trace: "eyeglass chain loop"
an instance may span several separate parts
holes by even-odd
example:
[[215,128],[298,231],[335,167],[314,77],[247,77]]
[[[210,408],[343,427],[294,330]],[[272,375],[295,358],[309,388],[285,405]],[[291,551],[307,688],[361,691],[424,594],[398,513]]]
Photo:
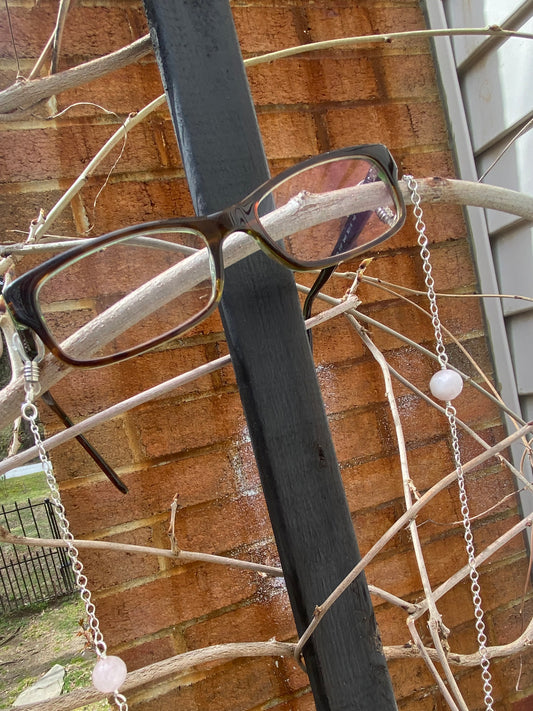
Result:
[[[37,356],[33,359],[28,357],[17,334],[14,335],[15,347],[23,359],[24,365],[24,380],[25,398],[21,408],[21,415],[29,424],[50,492],[50,497],[58,516],[61,539],[65,542],[68,555],[80,595],[84,605],[95,651],[98,658],[97,664],[103,660],[112,658],[106,656],[107,648],[100,627],[94,604],[92,601],[87,579],[84,573],[78,550],[74,544],[74,540],[61,498],[51,461],[45,448],[39,431],[38,420],[38,410],[34,402],[40,391],[39,376],[39,364],[44,354],[44,349],[39,341]],[[111,692],[117,707],[120,711],[128,711],[127,699],[116,689]]]
[[[445,413],[449,423],[454,461],[456,469],[467,556],[468,556],[469,573],[473,603],[483,685],[484,699],[486,711],[493,711],[492,678],[490,671],[490,663],[487,648],[487,642],[478,573],[475,560],[475,552],[465,480],[457,428],[456,410],[450,401],[446,401]],[[436,344],[436,352],[441,369],[447,369],[448,359],[442,335],[442,331],[434,285],[428,242],[421,204],[421,197],[418,190],[418,184],[412,175],[404,175],[410,193],[416,220],[415,227],[418,237],[426,287]]]

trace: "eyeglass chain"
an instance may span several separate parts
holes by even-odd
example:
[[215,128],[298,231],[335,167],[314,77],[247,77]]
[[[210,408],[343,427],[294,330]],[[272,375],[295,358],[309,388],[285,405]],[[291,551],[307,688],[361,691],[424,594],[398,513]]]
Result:
[[119,711],[129,711],[126,697],[117,691],[126,676],[126,667],[123,661],[118,657],[107,655],[107,647],[100,629],[99,621],[91,597],[91,593],[87,586],[88,582],[83,569],[70,527],[60,495],[51,461],[45,448],[38,427],[38,411],[34,401],[39,392],[39,363],[43,355],[42,348],[34,360],[28,358],[17,336],[15,336],[15,345],[24,360],[25,399],[21,407],[21,415],[29,424],[48,485],[52,502],[58,515],[61,538],[65,543],[80,596],[84,604],[94,647],[98,660],[93,671],[93,684],[101,692],[112,695]]
[[[456,466],[459,495],[469,569],[479,652],[485,705],[486,711],[493,711],[492,682],[485,630],[484,616],[480,592],[479,577],[475,560],[475,552],[465,480],[457,429],[456,410],[450,401],[462,390],[462,379],[458,392],[448,391],[446,399],[445,413],[449,423],[454,460]],[[405,175],[404,179],[410,192],[416,220],[415,228],[417,232],[425,280],[436,344],[436,350],[441,372],[434,375],[432,380],[442,374],[457,373],[448,370],[448,358],[444,344],[432,273],[428,243],[417,181],[410,175]]]

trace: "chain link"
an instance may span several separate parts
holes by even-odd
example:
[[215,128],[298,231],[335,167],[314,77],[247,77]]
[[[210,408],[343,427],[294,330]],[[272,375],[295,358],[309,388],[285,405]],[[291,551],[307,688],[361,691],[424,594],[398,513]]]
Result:
[[[21,407],[21,415],[29,424],[50,492],[50,497],[58,515],[61,538],[65,543],[77,586],[84,605],[95,651],[98,659],[105,658],[107,649],[96,614],[95,607],[91,599],[91,593],[87,586],[88,582],[83,570],[83,566],[78,556],[79,552],[73,542],[74,538],[70,530],[70,525],[62,502],[50,459],[42,441],[38,425],[38,411],[33,401],[36,390],[36,383],[38,379],[33,368],[31,382],[28,378],[25,383],[26,398]],[[128,705],[125,697],[116,690],[112,695],[119,711],[128,711]]]
[[[481,673],[486,711],[493,711],[493,691],[484,620],[478,573],[475,560],[475,552],[464,472],[462,465],[460,447],[457,429],[456,408],[447,401],[445,411],[449,423],[454,462],[456,468],[466,551],[468,559],[469,573],[480,659]],[[437,303],[425,225],[417,181],[410,175],[405,175],[404,179],[410,192],[416,220],[415,227],[417,232],[423,266],[425,282],[435,336],[437,357],[441,368],[445,369],[448,363],[448,358],[443,340],[441,323]]]

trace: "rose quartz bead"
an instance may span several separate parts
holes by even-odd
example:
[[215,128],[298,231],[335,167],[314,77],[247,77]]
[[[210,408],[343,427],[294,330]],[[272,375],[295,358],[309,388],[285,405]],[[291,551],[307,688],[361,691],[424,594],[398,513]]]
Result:
[[454,399],[461,393],[463,386],[463,381],[460,375],[455,371],[447,369],[442,369],[434,374],[431,379],[429,385],[431,393],[438,399],[445,401],[450,401]]
[[93,686],[99,691],[103,693],[110,693],[119,689],[126,677],[127,673],[127,669],[123,660],[116,656],[106,656],[99,659],[94,668],[92,675]]

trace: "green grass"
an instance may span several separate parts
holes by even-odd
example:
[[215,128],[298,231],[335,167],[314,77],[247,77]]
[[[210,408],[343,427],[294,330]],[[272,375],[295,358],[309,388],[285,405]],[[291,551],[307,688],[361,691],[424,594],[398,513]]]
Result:
[[36,473],[8,479],[4,478],[0,478],[0,504],[8,505],[17,502],[24,502],[29,498],[33,500],[42,500],[48,496],[49,491],[45,476],[43,472],[36,472]]
[[[74,595],[60,603],[35,605],[22,613],[0,617],[0,637],[1,647],[5,657],[11,646],[20,652],[16,661],[17,669],[13,669],[12,662],[3,668],[11,672],[9,680],[3,674],[0,666],[0,709],[8,709],[19,694],[36,680],[36,676],[27,668],[27,660],[32,658],[32,646],[37,650],[47,649],[46,666],[49,670],[54,664],[61,664],[66,670],[63,689],[63,693],[91,685],[91,675],[96,659],[93,653],[82,654],[83,640],[79,635],[80,629],[80,620],[84,618],[85,612],[83,604],[78,596]],[[111,708],[106,700],[83,707],[86,711],[107,711]]]

